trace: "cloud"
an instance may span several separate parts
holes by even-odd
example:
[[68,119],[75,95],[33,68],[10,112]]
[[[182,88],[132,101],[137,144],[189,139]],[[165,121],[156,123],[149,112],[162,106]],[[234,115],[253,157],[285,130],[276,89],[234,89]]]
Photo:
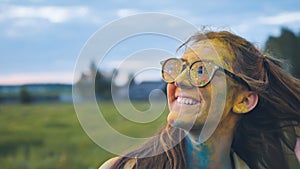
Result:
[[42,72],[38,73],[24,73],[14,74],[4,75],[0,75],[0,84],[3,85],[13,85],[20,84],[39,83],[72,83],[73,79],[73,73],[71,72]]
[[119,11],[118,9],[116,13],[118,17],[125,17],[131,15],[137,14],[139,12],[137,10],[131,9],[119,9]]
[[85,6],[68,6],[64,7],[58,6],[22,6],[8,5],[0,6],[0,24],[2,25],[0,29],[0,37],[2,31],[5,36],[12,38],[19,37],[36,35],[42,32],[47,32],[47,29],[50,28],[54,23],[55,25],[62,24],[70,24],[85,23],[98,24],[102,22],[101,18],[94,11],[89,8]]
[[1,8],[0,15],[0,21],[14,19],[44,19],[52,23],[62,23],[66,22],[80,18],[84,19],[89,17],[90,16],[90,12],[89,8],[82,6],[66,7],[48,6],[37,7],[31,6],[6,6]]
[[262,17],[258,18],[259,22],[263,24],[273,25],[290,24],[288,23],[300,22],[300,12],[285,12],[272,16]]

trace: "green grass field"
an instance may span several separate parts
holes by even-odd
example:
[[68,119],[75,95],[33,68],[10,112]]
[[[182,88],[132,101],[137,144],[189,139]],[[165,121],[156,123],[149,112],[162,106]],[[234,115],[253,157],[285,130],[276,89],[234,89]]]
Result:
[[[6,104],[0,105],[0,169],[89,169],[97,169],[104,161],[116,155],[104,150],[92,141],[83,130],[79,122],[72,103],[46,103],[44,104],[31,104],[27,105],[15,104]],[[150,137],[165,125],[167,110],[157,119],[150,123],[145,124],[141,123],[134,123],[129,121],[119,114],[112,103],[100,103],[99,106],[107,122],[115,129],[128,136],[137,137]],[[134,104],[137,109],[141,110],[145,110],[149,107],[148,103],[139,102]],[[290,155],[293,168],[298,168],[299,166],[296,161],[293,154]],[[108,134],[107,131],[99,129],[99,135],[104,137]]]
[[[31,104],[27,105],[15,104],[8,104],[0,105],[0,169],[64,169],[68,168],[77,169],[92,169],[97,168],[106,160],[114,155],[104,150],[92,141],[83,130],[78,120],[72,103],[46,103],[44,104]],[[156,120],[148,124],[138,124],[128,121],[117,112],[112,103],[103,103],[99,105],[105,118],[110,124],[114,128],[122,133],[130,136],[139,137],[149,136],[157,131],[164,125],[166,118],[166,113]],[[148,104],[140,102],[134,104],[136,108],[142,110],[147,109]],[[105,131],[99,131],[106,135]]]

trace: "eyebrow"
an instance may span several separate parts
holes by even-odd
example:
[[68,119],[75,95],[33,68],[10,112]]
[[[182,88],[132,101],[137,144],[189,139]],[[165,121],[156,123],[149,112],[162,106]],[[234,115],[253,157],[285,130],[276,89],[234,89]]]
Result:
[[187,59],[181,58],[180,59],[181,61],[186,62],[187,62]]
[[221,66],[220,66],[213,61],[214,60],[204,59],[200,59],[189,63],[188,60],[189,59],[181,58],[180,59],[181,61],[187,63],[187,65],[191,65],[192,63],[200,61],[203,62],[210,62],[220,67],[223,67]]

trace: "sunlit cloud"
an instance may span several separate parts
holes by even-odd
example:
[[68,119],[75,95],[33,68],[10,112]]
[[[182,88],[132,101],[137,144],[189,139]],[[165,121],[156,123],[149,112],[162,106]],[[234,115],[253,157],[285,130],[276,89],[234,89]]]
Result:
[[0,6],[0,23],[5,26],[0,28],[0,30],[2,29],[5,36],[12,38],[26,36],[31,36],[43,32],[53,24],[67,24],[85,23],[98,24],[102,22],[101,18],[91,9],[85,6],[68,6],[64,7],[60,6],[24,6],[8,5]]
[[1,8],[0,15],[0,21],[6,20],[17,19],[44,19],[52,23],[62,23],[67,22],[72,20],[76,20],[79,18],[84,19],[89,17],[90,13],[90,12],[89,8],[82,6],[67,7],[47,6],[38,7],[30,6],[6,6]]
[[16,74],[0,75],[0,85],[13,85],[22,84],[41,83],[66,83],[71,84],[73,81],[73,73],[71,72],[41,72],[39,73],[20,73]]
[[125,17],[131,15],[136,14],[139,12],[137,10],[131,9],[119,9],[119,11],[118,9],[116,13],[118,17]]
[[279,25],[292,23],[296,22],[300,22],[300,12],[285,12],[273,16],[261,17],[258,19],[260,23],[264,24],[273,25]]

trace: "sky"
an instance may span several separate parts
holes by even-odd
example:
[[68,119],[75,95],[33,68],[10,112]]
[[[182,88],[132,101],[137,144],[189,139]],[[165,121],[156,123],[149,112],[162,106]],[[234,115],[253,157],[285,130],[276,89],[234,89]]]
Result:
[[[254,43],[258,46],[262,48],[268,36],[279,36],[281,27],[286,27],[297,33],[300,32],[300,0],[268,0],[262,1],[254,0],[250,1],[230,0],[215,0],[205,1],[195,0],[185,1],[179,0],[175,1],[167,0],[141,0],[137,1],[121,0],[97,1],[63,0],[65,1],[35,0],[0,0],[0,85],[9,85],[35,83],[72,83],[74,76],[74,69],[80,53],[86,43],[94,33],[112,22],[130,15],[139,14],[146,12],[158,12],[173,15],[181,18],[191,23],[197,27],[207,26],[219,29],[228,29]],[[127,51],[126,55],[133,53],[137,49],[147,48],[147,37],[134,39],[126,45],[115,48],[110,54],[112,59],[106,63],[118,63],[123,60],[122,55],[125,49]],[[162,40],[159,45],[169,46],[168,51],[175,52],[177,44],[168,45],[168,41]]]

